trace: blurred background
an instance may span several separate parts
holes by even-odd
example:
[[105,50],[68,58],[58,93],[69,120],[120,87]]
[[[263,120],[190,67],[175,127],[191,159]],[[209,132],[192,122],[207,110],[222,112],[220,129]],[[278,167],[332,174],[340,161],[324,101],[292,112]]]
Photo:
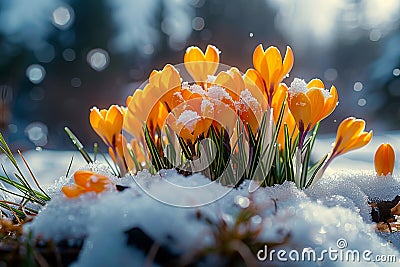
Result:
[[400,129],[400,1],[394,0],[305,0],[301,1],[279,0],[129,0],[17,0],[9,1],[1,0],[0,5],[0,128],[12,148],[31,149],[38,147],[53,149],[74,149],[64,130],[64,126],[70,127],[86,146],[90,147],[98,138],[89,126],[89,109],[95,105],[103,109],[112,104],[125,104],[125,100],[148,76],[152,69],[160,69],[167,63],[176,64],[182,62],[186,47],[196,45],[203,49],[209,44],[215,44],[222,52],[220,62],[237,67],[243,71],[252,66],[252,52],[259,43],[276,46],[284,53],[287,44],[294,49],[295,63],[290,77],[285,80],[289,85],[295,76],[308,80],[317,77],[321,78],[327,87],[333,84],[338,88],[340,105],[332,115],[323,121],[321,129],[324,133],[334,132],[342,119],[350,115],[365,118],[367,122],[367,129],[373,128],[375,132]]

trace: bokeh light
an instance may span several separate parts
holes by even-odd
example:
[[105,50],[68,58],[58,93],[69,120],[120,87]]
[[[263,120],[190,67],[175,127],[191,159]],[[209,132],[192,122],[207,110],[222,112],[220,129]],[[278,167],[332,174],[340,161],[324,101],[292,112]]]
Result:
[[109,61],[109,56],[108,52],[102,49],[98,48],[97,48],[90,51],[87,56],[87,61],[90,66],[95,70],[97,71],[101,71],[108,67]]
[[31,82],[35,84],[40,84],[38,83],[42,82],[46,75],[46,72],[42,65],[36,64],[32,64],[34,65],[30,65],[26,70],[26,75]]
[[74,19],[74,12],[72,8],[68,6],[64,5],[56,8],[52,13],[52,21],[55,26],[60,29],[64,30],[69,28],[72,23]]
[[46,145],[48,141],[47,139],[48,129],[46,125],[40,122],[33,122],[28,125],[25,129],[25,134],[28,136],[29,140],[35,144],[35,146],[44,146]]

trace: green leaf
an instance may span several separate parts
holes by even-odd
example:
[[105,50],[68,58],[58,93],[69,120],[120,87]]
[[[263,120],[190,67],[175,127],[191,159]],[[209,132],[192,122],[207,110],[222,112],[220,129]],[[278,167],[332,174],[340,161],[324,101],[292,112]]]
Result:
[[302,163],[301,177],[300,180],[300,188],[304,188],[306,185],[307,175],[308,165],[310,158],[311,150],[310,152],[311,147],[311,143],[308,143],[305,153],[305,157]]
[[17,218],[24,219],[26,218],[26,214],[22,211],[18,209],[13,207],[8,204],[0,202],[0,207],[1,207],[12,212],[13,213],[19,217]]
[[188,159],[192,159],[192,155],[188,146],[185,142],[183,138],[179,136],[177,136],[178,138],[179,143],[183,153],[187,160]]
[[305,187],[306,188],[308,188],[312,183],[316,175],[321,168],[322,167],[323,167],[325,162],[329,155],[330,154],[326,154],[316,165],[316,166],[312,172],[312,173]]
[[148,125],[144,124],[144,132],[146,144],[150,152],[152,163],[156,171],[158,171],[164,168],[165,168],[163,161],[156,146],[151,137],[147,126]]
[[78,138],[74,135],[72,131],[67,127],[63,128],[71,140],[72,142],[76,147],[88,164],[89,163],[93,163],[93,161]]
[[143,169],[141,165],[138,161],[136,156],[133,150],[131,149],[133,148],[128,148],[129,155],[130,155],[134,163],[136,171],[141,171]]

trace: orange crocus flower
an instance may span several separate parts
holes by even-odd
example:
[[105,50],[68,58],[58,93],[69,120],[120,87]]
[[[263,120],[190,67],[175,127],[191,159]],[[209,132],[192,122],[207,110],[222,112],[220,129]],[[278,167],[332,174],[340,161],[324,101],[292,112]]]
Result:
[[158,127],[164,124],[169,111],[174,108],[173,101],[173,94],[181,90],[181,79],[177,70],[172,65],[168,64],[160,71],[154,70],[150,75],[149,82],[144,89],[137,89],[132,97],[128,97],[127,101],[128,107],[125,124],[125,129],[135,136],[136,138],[140,139],[142,135],[142,128],[144,123],[146,123],[152,135],[154,135],[157,128]]
[[220,51],[216,47],[212,45],[208,45],[204,54],[197,46],[188,47],[185,53],[184,58],[185,67],[194,80],[196,82],[201,85],[208,81],[207,80],[209,75],[214,75],[218,68],[219,59],[219,55]]
[[174,112],[169,113],[167,121],[171,128],[180,136],[186,140],[191,141],[192,145],[195,141],[201,134],[205,134],[207,132],[213,121],[214,115],[214,107],[210,101],[202,97],[196,97],[184,102],[175,108]]
[[353,117],[349,117],[342,121],[338,127],[336,139],[333,145],[333,147],[329,155],[329,157],[323,166],[318,172],[315,177],[311,185],[315,184],[322,176],[325,171],[334,158],[349,151],[357,149],[363,147],[369,143],[373,135],[373,131],[365,132],[365,121],[361,119],[357,119]]
[[338,102],[338,97],[336,88],[333,85],[329,91],[325,90],[325,87],[322,81],[318,79],[313,79],[307,84],[302,80],[295,78],[289,89],[288,106],[295,120],[300,133],[300,138],[299,147],[301,148],[305,137],[310,130],[315,126],[315,124],[322,120],[332,113],[336,107]]
[[338,128],[337,133],[336,139],[332,150],[330,158],[332,159],[337,156],[346,153],[346,152],[360,148],[368,144],[372,138],[373,134],[373,131],[366,132],[364,131],[365,127],[365,121],[361,119],[357,119],[353,117],[349,117],[341,122]]
[[106,145],[114,148],[117,136],[120,134],[123,124],[124,111],[120,107],[116,105],[112,105],[108,110],[106,109],[99,110],[97,107],[93,107],[90,112],[90,123],[95,132],[99,135]]
[[267,110],[268,104],[271,105],[271,103],[268,103],[268,97],[264,89],[264,82],[261,76],[257,70],[253,69],[248,69],[245,74],[244,73],[243,79],[245,83],[245,87],[250,90],[250,91],[256,98],[259,102],[263,111]]
[[97,194],[111,188],[113,184],[107,176],[100,174],[95,173],[91,171],[85,170],[79,170],[74,173],[74,178],[75,184],[67,185],[63,186],[62,189],[63,193],[69,198],[74,198],[78,197],[83,194],[89,192],[94,192]]
[[232,98],[231,102],[226,104],[233,104],[236,111],[244,123],[249,125],[252,130],[254,134],[256,133],[262,118],[263,112],[263,107],[267,106],[265,99],[262,93],[252,81],[243,76],[237,68],[232,68],[229,70],[220,72],[215,79],[214,83],[224,88],[231,97]]
[[[275,47],[271,46],[264,50],[262,44],[260,44],[255,48],[253,55],[253,63],[255,70],[259,73],[263,80],[263,90],[264,90],[268,100],[268,104],[271,104],[273,96],[279,85],[284,78],[285,78],[292,68],[294,61],[294,56],[292,50],[289,46],[287,47],[285,57],[282,62],[282,57],[279,50]],[[253,73],[252,77],[256,79],[257,74]]]
[[385,176],[389,174],[393,174],[394,165],[395,159],[395,153],[393,148],[390,144],[386,143],[387,144],[381,144],[376,151],[374,158],[375,168],[377,174],[381,176]]

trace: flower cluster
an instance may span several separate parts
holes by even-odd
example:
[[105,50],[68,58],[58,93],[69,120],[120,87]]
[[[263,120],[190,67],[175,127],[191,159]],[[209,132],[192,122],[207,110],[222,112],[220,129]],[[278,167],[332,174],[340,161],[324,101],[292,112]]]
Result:
[[[289,75],[294,63],[294,56],[291,48],[287,47],[284,58],[277,48],[272,46],[264,49],[262,45],[257,46],[253,54],[253,68],[248,69],[244,74],[234,67],[226,67],[220,63],[220,50],[209,44],[204,53],[199,47],[189,47],[184,56],[184,64],[178,66],[166,65],[161,71],[154,70],[142,88],[136,89],[133,95],[126,100],[126,107],[112,106],[107,110],[91,109],[90,122],[93,128],[109,148],[110,155],[118,167],[120,174],[145,168],[155,171],[165,168],[185,169],[184,173],[194,173],[199,159],[202,167],[199,171],[213,179],[219,176],[227,170],[237,174],[237,169],[242,169],[236,182],[246,179],[253,179],[259,176],[259,182],[264,185],[280,183],[286,180],[293,181],[300,187],[306,187],[314,183],[334,158],[349,151],[365,146],[372,139],[372,131],[364,132],[365,121],[351,117],[344,120],[338,128],[337,137],[331,152],[314,164],[309,160],[320,122],[334,111],[338,103],[337,89],[332,85],[329,90],[320,79],[313,79],[307,83],[303,79],[294,78],[289,87],[284,81]],[[201,142],[209,138],[214,145],[205,145]]]

